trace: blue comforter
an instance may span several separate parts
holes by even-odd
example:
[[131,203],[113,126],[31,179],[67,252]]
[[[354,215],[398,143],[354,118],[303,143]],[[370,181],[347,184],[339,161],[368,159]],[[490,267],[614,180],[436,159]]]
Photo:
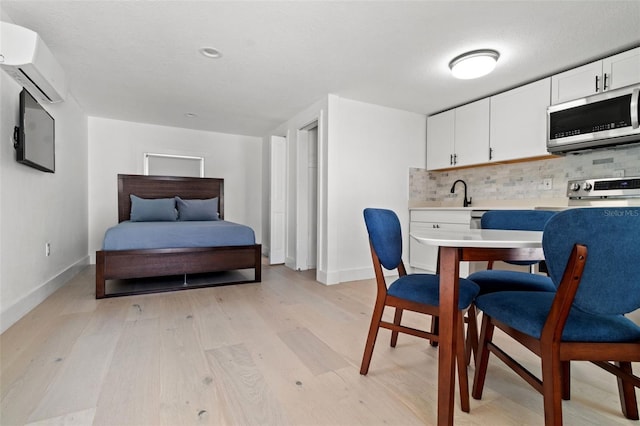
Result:
[[215,221],[138,222],[124,221],[106,231],[103,243],[103,250],[116,250],[205,247],[251,245],[255,244],[255,235],[253,229],[247,226],[221,220]]

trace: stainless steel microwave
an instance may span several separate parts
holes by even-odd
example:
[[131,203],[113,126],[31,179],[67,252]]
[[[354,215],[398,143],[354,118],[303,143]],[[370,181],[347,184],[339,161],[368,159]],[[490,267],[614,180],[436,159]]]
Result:
[[551,106],[547,110],[547,150],[551,153],[559,154],[576,151],[640,142],[640,126],[639,122],[640,108],[639,101],[640,85],[630,86]]

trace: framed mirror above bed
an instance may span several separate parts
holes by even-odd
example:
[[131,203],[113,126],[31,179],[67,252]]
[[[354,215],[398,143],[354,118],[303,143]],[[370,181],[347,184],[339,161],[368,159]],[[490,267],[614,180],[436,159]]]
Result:
[[143,175],[169,176],[198,177],[204,177],[204,157],[157,153],[144,153]]

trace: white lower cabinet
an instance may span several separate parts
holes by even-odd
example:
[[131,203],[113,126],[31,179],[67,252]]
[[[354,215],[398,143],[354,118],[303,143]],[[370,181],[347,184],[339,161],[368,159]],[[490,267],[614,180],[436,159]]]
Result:
[[[446,229],[468,229],[470,225],[471,214],[471,210],[450,209],[410,209],[410,223],[409,232],[435,228]],[[417,269],[416,272],[424,271],[433,273],[437,270],[438,247],[422,244],[410,237],[409,250],[409,263],[411,267]],[[460,267],[460,277],[466,277],[469,273],[469,266],[468,262],[461,262]]]

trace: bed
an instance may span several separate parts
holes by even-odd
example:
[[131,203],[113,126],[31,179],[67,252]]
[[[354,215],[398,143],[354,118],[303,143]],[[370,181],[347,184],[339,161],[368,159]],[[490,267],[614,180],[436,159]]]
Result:
[[[96,299],[109,297],[206,287],[217,285],[256,282],[261,282],[261,245],[254,242],[249,244],[236,243],[218,246],[202,246],[203,242],[195,243],[201,246],[184,246],[184,244],[174,244],[170,247],[162,248],[131,248],[111,244],[111,249],[103,249],[96,252]],[[184,200],[209,200],[217,198],[219,223],[229,223],[224,220],[224,180],[215,178],[201,178],[131,175],[118,174],[118,225],[127,225],[131,219],[132,205],[131,195],[140,198],[144,200],[158,200],[179,197]],[[143,279],[148,279],[154,277],[162,278],[167,282],[163,286],[146,285]],[[199,278],[206,274],[219,275],[214,279],[202,279],[189,283],[187,278],[190,273]],[[120,290],[116,292],[107,292],[107,280],[117,280]],[[184,277],[182,282],[176,283],[166,277]],[[196,236],[205,231],[195,231]],[[230,273],[235,271],[236,275],[225,275]],[[164,231],[153,231],[159,234]]]

